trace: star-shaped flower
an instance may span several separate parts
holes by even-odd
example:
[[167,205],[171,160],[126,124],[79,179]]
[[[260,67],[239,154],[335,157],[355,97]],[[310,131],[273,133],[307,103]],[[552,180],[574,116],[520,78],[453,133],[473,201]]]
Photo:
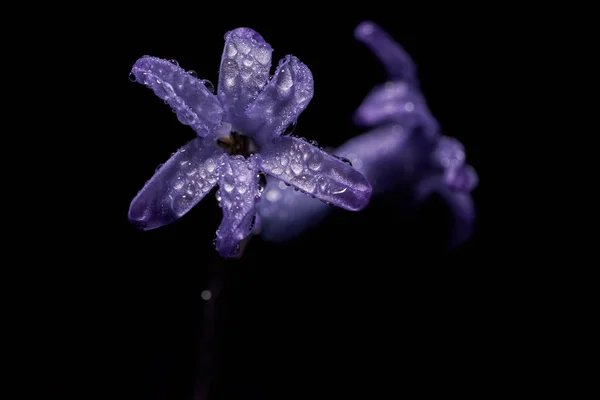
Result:
[[223,213],[222,222],[217,232],[216,248],[223,257],[238,257],[240,243],[251,231],[255,214],[255,205],[260,197],[259,174],[263,172],[278,178],[305,193],[342,208],[355,211],[365,208],[370,198],[372,189],[367,180],[354,168],[301,139],[282,135],[288,126],[294,123],[313,97],[313,78],[310,70],[294,56],[287,56],[281,60],[272,78],[269,78],[272,49],[257,32],[248,28],[238,28],[226,34],[216,96],[206,87],[204,81],[169,61],[147,56],[140,58],[132,68],[133,79],[153,89],[156,95],[172,107],[180,122],[191,127],[198,136],[180,149],[159,169],[132,201],[129,211],[129,220],[142,230],[153,229],[172,222],[182,216],[201,200],[214,186],[219,185],[218,197]]
[[[478,185],[478,178],[474,169],[465,163],[465,149],[458,140],[441,135],[439,124],[428,109],[426,101],[419,88],[415,65],[403,48],[378,26],[370,22],[363,22],[355,30],[355,37],[367,46],[380,60],[388,72],[389,81],[375,87],[366,97],[355,113],[354,120],[357,125],[372,127],[370,131],[349,140],[333,151],[335,155],[349,160],[370,182],[376,195],[411,191],[417,201],[421,202],[434,192],[439,193],[448,205],[454,217],[453,246],[469,238],[475,218],[475,209],[470,193]],[[267,199],[258,206],[261,219],[261,234],[266,240],[280,241],[293,238],[320,221],[328,214],[329,209],[318,202],[299,196],[275,179],[270,178],[265,191]]]

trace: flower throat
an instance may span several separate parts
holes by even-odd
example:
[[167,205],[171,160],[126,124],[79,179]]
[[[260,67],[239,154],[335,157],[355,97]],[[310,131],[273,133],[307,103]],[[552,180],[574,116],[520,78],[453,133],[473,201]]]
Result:
[[236,155],[240,155],[247,159],[251,155],[256,153],[259,149],[253,139],[247,136],[240,134],[236,132],[232,132],[226,136],[222,137],[217,140],[217,145],[225,150],[228,154],[232,156]]

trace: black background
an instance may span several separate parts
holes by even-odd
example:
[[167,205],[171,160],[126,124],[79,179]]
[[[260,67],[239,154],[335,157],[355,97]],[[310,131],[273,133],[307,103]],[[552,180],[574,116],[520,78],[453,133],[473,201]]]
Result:
[[[123,399],[191,399],[195,385],[206,385],[208,374],[197,367],[205,352],[205,320],[215,325],[217,339],[210,351],[211,398],[264,399],[303,396],[345,396],[392,397],[404,395],[480,394],[494,389],[492,365],[499,349],[492,296],[498,282],[484,250],[486,220],[483,116],[487,101],[482,100],[492,78],[484,51],[492,45],[483,20],[472,16],[472,9],[444,8],[429,3],[382,5],[369,2],[359,7],[345,6],[326,12],[302,2],[280,2],[260,5],[221,2],[191,7],[178,3],[157,5],[139,4],[103,14],[87,28],[97,56],[86,64],[84,86],[92,83],[95,123],[81,127],[89,153],[88,168],[94,171],[94,181],[83,184],[87,200],[75,205],[74,228],[67,237],[57,239],[53,251],[63,263],[47,273],[48,295],[41,306],[45,349],[43,367],[50,375],[50,391],[64,396]],[[150,90],[127,79],[132,65],[143,54],[174,60],[216,85],[225,32],[243,25],[257,30],[274,49],[273,64],[287,54],[294,54],[313,70],[316,95],[299,119],[295,134],[334,148],[363,130],[352,125],[351,115],[372,86],[385,80],[384,70],[371,53],[353,38],[353,28],[363,19],[377,22],[402,44],[417,64],[422,90],[445,135],[456,137],[466,146],[468,162],[476,168],[482,181],[473,194],[479,215],[472,240],[455,250],[446,249],[451,219],[441,200],[435,198],[408,215],[388,199],[376,199],[361,214],[335,210],[325,223],[294,242],[273,245],[254,237],[241,260],[226,261],[219,258],[212,244],[221,215],[212,193],[179,221],[151,232],[137,232],[127,221],[128,204],[161,162],[195,135]],[[216,319],[205,319],[206,306],[199,293],[216,282],[223,287],[215,305]]]

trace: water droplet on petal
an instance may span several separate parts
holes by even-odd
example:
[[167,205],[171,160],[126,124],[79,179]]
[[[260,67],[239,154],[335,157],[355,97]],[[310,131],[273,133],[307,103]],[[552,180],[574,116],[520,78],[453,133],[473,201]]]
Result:
[[267,180],[265,174],[261,173],[260,172],[257,176],[258,180],[258,190],[259,196],[262,195],[263,192],[267,184]]
[[295,130],[297,125],[297,122],[293,122],[292,124],[288,125],[281,135],[284,136],[288,136],[292,134]]
[[179,66],[179,64],[176,60],[172,59],[168,61],[170,62],[176,66]]
[[318,142],[315,140],[311,140],[309,143],[314,146],[317,146],[318,148]]
[[156,167],[155,172],[158,172],[164,164],[165,163],[162,163],[160,164]]
[[129,80],[132,82],[136,82],[137,80],[133,72],[130,72],[129,75]]
[[217,190],[215,194],[215,196],[218,202],[221,202],[222,198],[220,190]]
[[349,165],[350,166],[352,166],[352,164],[350,160],[344,157],[340,157],[340,160],[345,163]]
[[188,74],[195,78],[199,77],[198,76],[196,71],[194,70],[190,70],[189,69]]
[[202,80],[202,82],[208,90],[212,93],[214,93],[215,89],[213,83],[211,81],[207,80]]

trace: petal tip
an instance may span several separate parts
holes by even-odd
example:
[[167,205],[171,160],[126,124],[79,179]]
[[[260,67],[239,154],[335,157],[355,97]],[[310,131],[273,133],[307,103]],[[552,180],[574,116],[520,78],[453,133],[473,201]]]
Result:
[[258,43],[263,43],[269,45],[262,36],[261,34],[251,28],[245,27],[239,27],[227,32],[224,36],[226,41],[233,38],[239,38],[250,39]]
[[378,25],[370,21],[363,21],[355,28],[354,33],[356,39],[361,40],[368,37],[373,34],[375,30],[379,29]]

